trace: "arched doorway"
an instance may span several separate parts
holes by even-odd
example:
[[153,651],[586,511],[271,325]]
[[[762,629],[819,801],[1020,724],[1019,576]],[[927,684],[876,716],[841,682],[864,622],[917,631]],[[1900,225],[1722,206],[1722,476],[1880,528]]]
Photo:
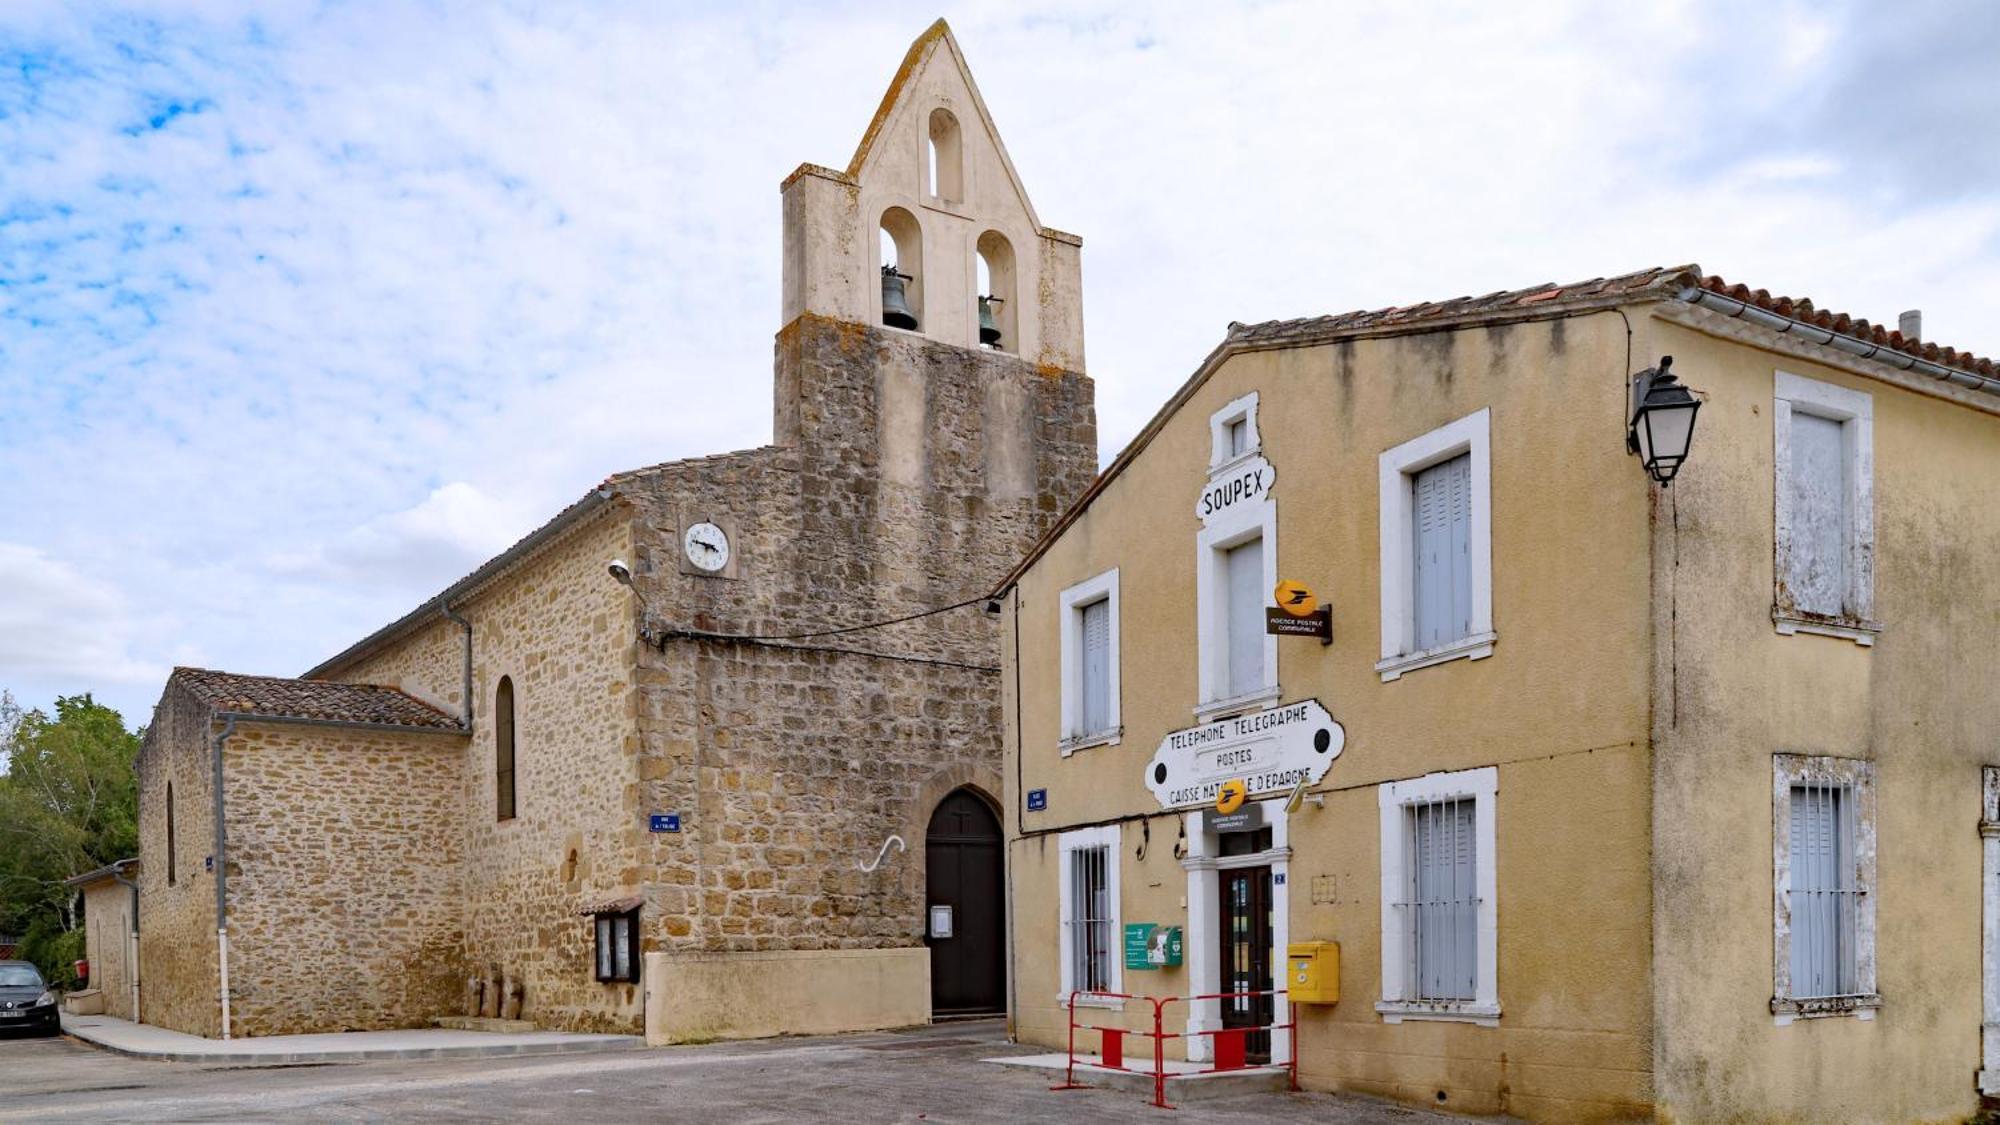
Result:
[[986,801],[970,788],[959,788],[945,796],[932,816],[926,836],[927,906],[927,943],[931,951],[932,1008],[936,1015],[1004,1011],[1005,971],[1001,830],[998,818]]

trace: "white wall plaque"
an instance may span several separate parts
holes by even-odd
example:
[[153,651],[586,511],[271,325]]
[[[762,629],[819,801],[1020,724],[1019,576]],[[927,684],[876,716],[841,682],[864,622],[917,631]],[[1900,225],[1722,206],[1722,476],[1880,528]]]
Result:
[[1265,500],[1275,483],[1275,471],[1267,459],[1259,455],[1250,458],[1211,479],[1202,490],[1195,506],[1195,514],[1206,524],[1232,508]]
[[1220,784],[1235,777],[1245,780],[1250,796],[1290,789],[1300,782],[1317,783],[1344,748],[1345,731],[1317,700],[1306,700],[1168,733],[1146,767],[1145,782],[1164,808],[1198,807],[1214,803]]

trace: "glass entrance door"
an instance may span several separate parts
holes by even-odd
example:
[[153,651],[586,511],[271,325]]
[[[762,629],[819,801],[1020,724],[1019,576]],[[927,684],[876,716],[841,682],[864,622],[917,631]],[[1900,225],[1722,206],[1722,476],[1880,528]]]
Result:
[[[1251,992],[1272,989],[1271,957],[1273,944],[1271,869],[1267,866],[1218,871],[1222,970],[1219,976],[1223,993]],[[1266,990],[1263,995],[1227,997],[1221,1001],[1223,1028],[1266,1027],[1272,1022],[1273,998]],[[1245,1060],[1255,1063],[1270,1062],[1270,1034],[1260,1030],[1246,1035]]]

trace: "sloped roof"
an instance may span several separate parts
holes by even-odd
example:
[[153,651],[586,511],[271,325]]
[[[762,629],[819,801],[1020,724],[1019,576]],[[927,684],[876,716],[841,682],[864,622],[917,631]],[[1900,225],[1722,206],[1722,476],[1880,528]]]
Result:
[[1704,291],[1888,351],[1987,379],[2000,378],[2000,365],[1992,359],[1914,339],[1859,318],[1818,308],[1809,299],[1780,296],[1704,273],[1692,263],[1674,267],[1652,267],[1612,277],[1563,284],[1551,283],[1439,301],[1305,318],[1229,324],[1225,337],[1132,440],[993,590],[996,597],[1012,587],[1119,474],[1129,465],[1227,357],[1238,352],[1318,345],[1356,337],[1447,330],[1487,324],[1547,319],[1587,310],[1697,297]]
[[178,666],[169,679],[215,710],[269,718],[406,727],[424,730],[460,731],[457,719],[393,687],[237,674]]

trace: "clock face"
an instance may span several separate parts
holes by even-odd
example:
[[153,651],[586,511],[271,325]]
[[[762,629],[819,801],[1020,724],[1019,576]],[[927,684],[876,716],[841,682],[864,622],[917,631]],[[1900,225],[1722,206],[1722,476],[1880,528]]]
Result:
[[699,570],[712,573],[722,571],[729,562],[731,549],[727,536],[720,527],[711,522],[701,522],[689,526],[684,533],[683,544],[686,557]]

